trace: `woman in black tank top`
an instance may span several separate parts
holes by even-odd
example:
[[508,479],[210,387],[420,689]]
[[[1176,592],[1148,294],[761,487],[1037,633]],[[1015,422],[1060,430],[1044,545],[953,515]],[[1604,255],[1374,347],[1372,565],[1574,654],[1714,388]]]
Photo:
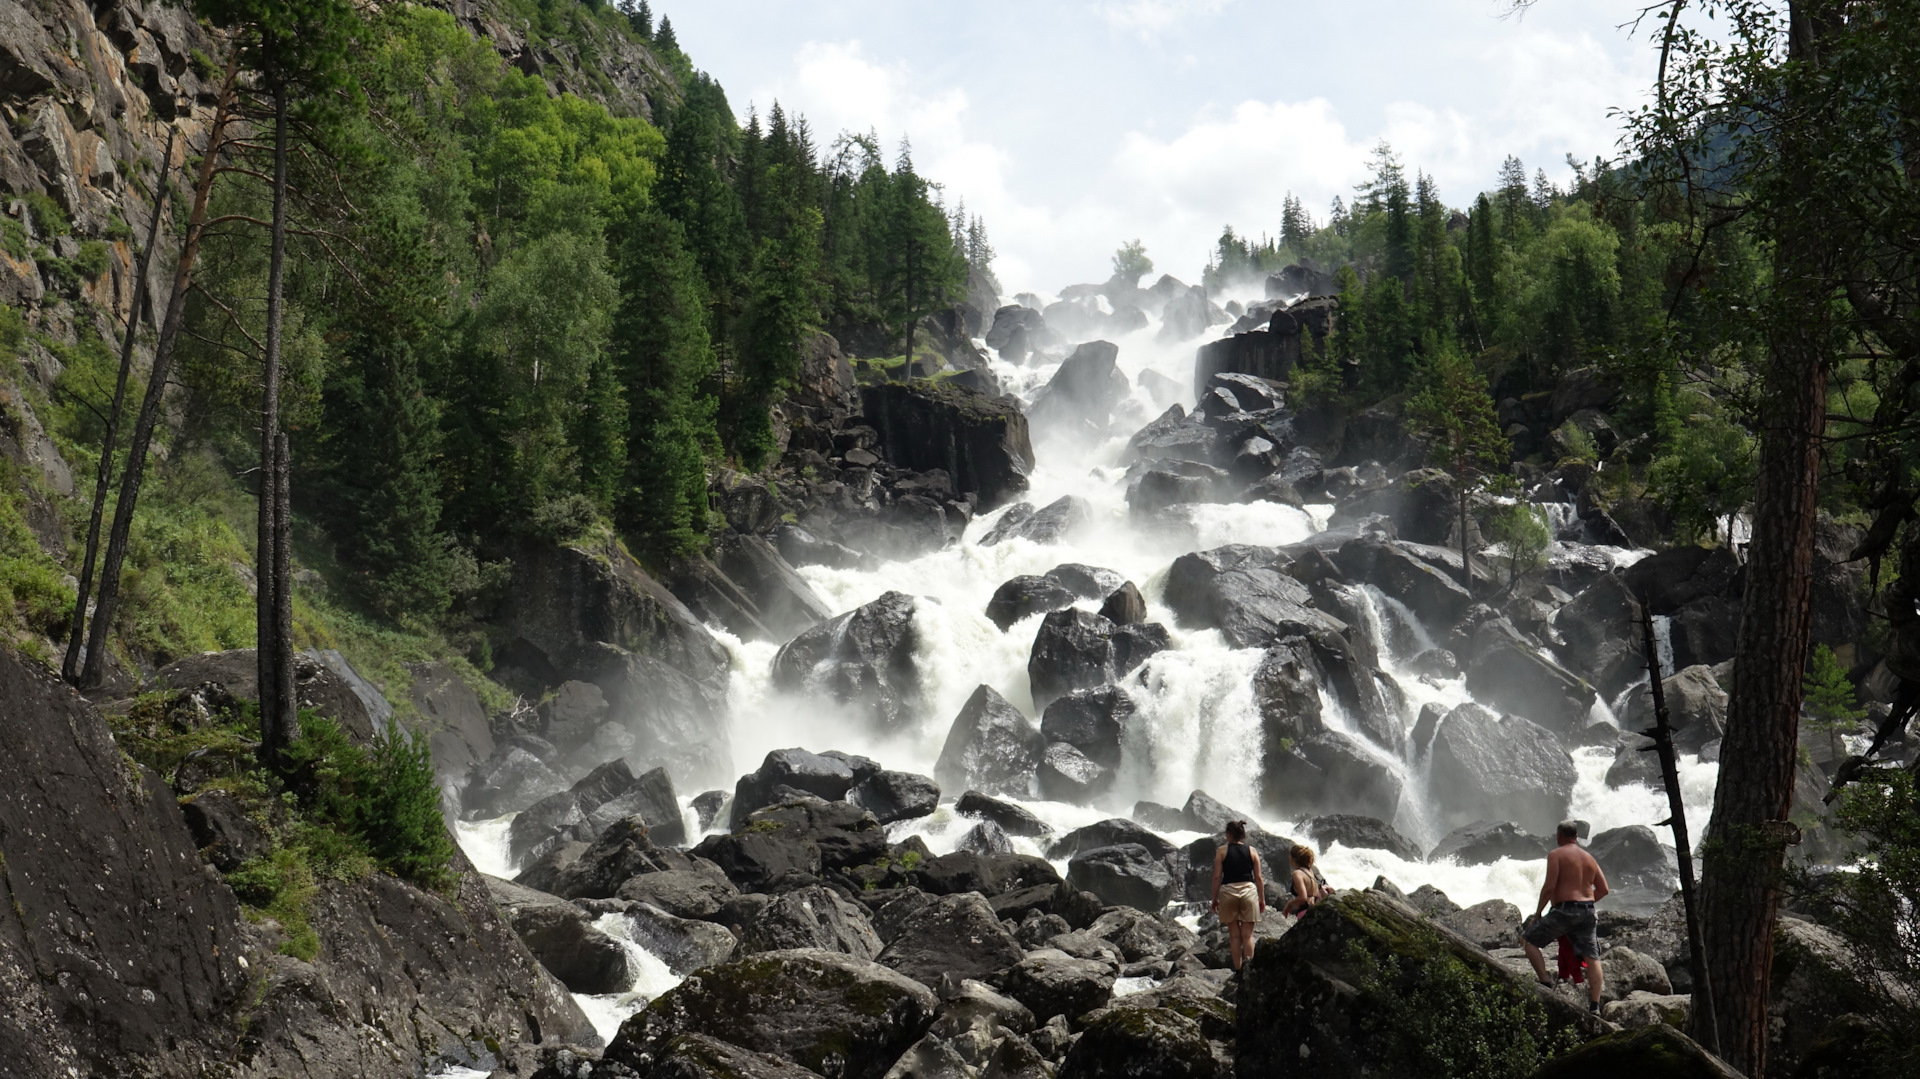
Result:
[[1230,932],[1230,955],[1233,968],[1238,971],[1252,952],[1254,929],[1265,909],[1264,880],[1259,855],[1246,843],[1246,825],[1244,821],[1229,821],[1224,827],[1228,843],[1216,850],[1212,890],[1212,909]]

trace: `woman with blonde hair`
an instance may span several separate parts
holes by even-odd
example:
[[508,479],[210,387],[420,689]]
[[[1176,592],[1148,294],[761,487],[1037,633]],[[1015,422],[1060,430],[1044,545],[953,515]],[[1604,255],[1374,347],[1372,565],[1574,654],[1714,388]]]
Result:
[[1212,909],[1229,930],[1232,969],[1237,972],[1252,954],[1254,929],[1265,910],[1265,886],[1261,861],[1258,854],[1247,843],[1246,821],[1229,821],[1223,826],[1228,843],[1216,850],[1212,884]]
[[1314,868],[1315,852],[1309,847],[1297,844],[1291,849],[1290,856],[1292,867],[1290,886],[1292,895],[1283,908],[1282,914],[1298,915],[1324,898],[1326,893]]

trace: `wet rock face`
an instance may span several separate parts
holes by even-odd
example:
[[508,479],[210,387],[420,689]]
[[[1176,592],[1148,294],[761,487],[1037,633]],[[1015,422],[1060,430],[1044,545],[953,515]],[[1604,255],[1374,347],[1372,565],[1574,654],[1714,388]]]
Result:
[[1478,821],[1453,830],[1444,837],[1427,856],[1426,860],[1437,862],[1450,859],[1461,865],[1488,865],[1505,858],[1527,861],[1543,859],[1555,841],[1528,832],[1509,822]]
[[541,963],[575,993],[608,993],[624,991],[632,984],[633,976],[626,951],[619,942],[594,927],[587,912],[571,902],[497,878],[485,878],[489,894],[516,933]]
[[1073,592],[1051,577],[1034,575],[1023,575],[1008,580],[996,590],[986,609],[987,618],[1004,632],[1014,623],[1035,614],[1071,606],[1077,597]]
[[1557,737],[1520,717],[1500,717],[1470,702],[1454,709],[1439,723],[1431,745],[1431,784],[1443,822],[1456,825],[1477,820],[1512,820],[1543,834],[1565,819],[1577,773],[1571,757]]
[[990,547],[1012,538],[1020,538],[1041,544],[1058,543],[1086,527],[1092,519],[1091,505],[1083,499],[1069,494],[1038,510],[1023,502],[1010,507],[993,528],[980,538],[979,546]]
[[1165,628],[1156,623],[1116,624],[1104,616],[1073,608],[1048,613],[1038,629],[1028,665],[1032,696],[1036,704],[1044,706],[1056,698],[1076,690],[1093,689],[1118,681],[1154,654],[1168,647],[1171,639]]
[[881,598],[802,633],[782,647],[774,659],[773,680],[782,691],[819,695],[863,714],[870,729],[881,734],[893,730],[906,721],[919,687],[914,655],[918,642],[913,619],[916,600],[902,592],[888,592]]
[[913,773],[883,770],[864,779],[848,792],[847,799],[871,813],[883,825],[930,815],[937,808],[941,790],[930,778]]
[[815,885],[779,895],[745,927],[740,944],[742,953],[762,952],[793,948],[817,948],[869,960],[878,957],[884,946],[870,924],[864,909],[824,887]]
[[1118,767],[1121,761],[1121,742],[1127,722],[1136,709],[1131,697],[1118,686],[1108,685],[1091,689],[1078,690],[1057,698],[1047,705],[1041,719],[1041,731],[1051,741],[1072,745],[1093,762],[1110,769]]
[[877,963],[814,948],[766,952],[702,970],[625,1022],[605,1058],[632,1067],[646,1067],[680,1035],[702,1035],[848,1079],[879,1079],[930,1026],[939,1003],[935,994],[920,983]]
[[1036,398],[1032,410],[1036,421],[1043,424],[1043,430],[1099,433],[1105,430],[1111,409],[1126,397],[1132,386],[1116,364],[1118,347],[1106,341],[1091,341],[1080,345],[1068,357]]
[[942,381],[917,380],[907,383],[882,383],[861,388],[863,412],[880,437],[880,451],[891,464],[916,471],[945,470],[957,492],[976,495],[982,508],[995,508],[1028,488],[1026,478],[1035,463],[1026,420],[1013,398],[992,398]]
[[1172,1008],[1140,1007],[1122,1003],[1110,1009],[1088,1025],[1070,1051],[1059,1074],[1070,1079],[1119,1079],[1150,1074],[1171,1079],[1213,1079],[1217,1074],[1213,1053],[1198,1023]]
[[1129,906],[1148,911],[1157,911],[1174,897],[1175,884],[1162,855],[1156,855],[1138,843],[1124,843],[1083,851],[1074,855],[1069,864],[1068,883],[1077,888],[1091,892],[1110,904]]
[[1233,647],[1262,647],[1285,636],[1308,635],[1324,631],[1344,633],[1346,625],[1310,606],[1312,596],[1306,585],[1284,573],[1292,559],[1280,549],[1236,544],[1181,556],[1171,567],[1165,593],[1168,605],[1181,625],[1197,628],[1218,628]]
[[1032,797],[1034,775],[1046,748],[1045,739],[1032,723],[995,691],[984,684],[977,689],[953,723],[935,768],[936,781],[945,789],[973,789],[1020,798]]
[[944,896],[918,909],[901,924],[877,961],[937,990],[944,978],[981,978],[1012,965],[1024,958],[1024,951],[984,898],[972,892]]

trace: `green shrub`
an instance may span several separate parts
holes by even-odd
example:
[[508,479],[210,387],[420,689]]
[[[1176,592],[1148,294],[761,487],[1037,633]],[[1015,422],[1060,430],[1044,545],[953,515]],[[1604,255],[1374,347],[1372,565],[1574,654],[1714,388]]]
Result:
[[1523,1079],[1548,1059],[1574,1046],[1572,1032],[1551,1030],[1544,1007],[1514,987],[1476,972],[1450,953],[1436,933],[1423,929],[1403,956],[1377,957],[1357,941],[1349,946],[1349,957],[1358,967],[1357,985],[1363,1002],[1359,1026],[1372,1045],[1382,1074],[1422,1079]]
[[27,500],[26,481],[12,463],[0,457],[0,635],[38,654],[40,637],[63,638],[74,597],[65,584],[63,568],[44,552],[24,516]]
[[20,196],[27,208],[36,231],[43,240],[71,233],[71,224],[64,210],[48,195],[37,193],[29,193]]
[[97,281],[108,271],[110,264],[110,256],[108,244],[100,240],[89,240],[81,243],[79,253],[71,260],[73,267],[81,274],[83,281],[90,282]]
[[31,243],[24,223],[11,216],[0,216],[0,248],[3,248],[7,255],[16,260],[25,260],[31,252]]
[[318,955],[320,941],[310,922],[310,904],[319,889],[311,868],[299,848],[281,847],[270,854],[250,861],[226,877],[227,881],[250,914],[271,917],[287,932],[289,938],[281,946],[280,952],[309,961]]

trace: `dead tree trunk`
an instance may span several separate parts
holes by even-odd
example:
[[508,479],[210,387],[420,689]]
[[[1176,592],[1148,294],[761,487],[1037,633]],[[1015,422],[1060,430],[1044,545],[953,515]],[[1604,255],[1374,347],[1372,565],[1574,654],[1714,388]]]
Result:
[[257,683],[259,688],[262,734],[259,753],[262,765],[277,771],[284,751],[298,733],[292,701],[291,639],[281,635],[281,607],[288,583],[284,576],[289,560],[280,548],[285,532],[281,518],[288,472],[281,456],[285,442],[279,419],[286,221],[288,113],[285,83],[276,81],[272,87],[275,115],[275,133],[271,231],[261,405],[260,468],[256,565]]

